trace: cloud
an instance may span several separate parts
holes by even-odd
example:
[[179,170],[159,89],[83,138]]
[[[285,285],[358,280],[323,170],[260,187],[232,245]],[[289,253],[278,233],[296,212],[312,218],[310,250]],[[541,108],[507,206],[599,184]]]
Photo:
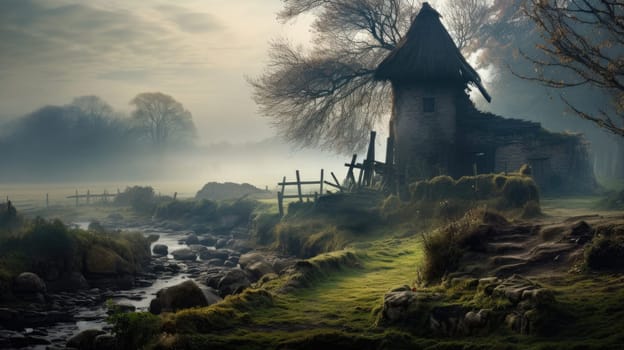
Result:
[[190,33],[205,33],[217,31],[224,29],[224,27],[214,15],[208,13],[192,11],[181,6],[169,5],[162,5],[155,8],[162,13],[164,17],[177,26],[181,30]]
[[17,73],[33,69],[68,76],[89,74],[93,76],[116,76],[115,72],[124,71],[130,72],[152,68],[171,68],[209,64],[202,56],[200,46],[188,33],[207,33],[221,28],[217,20],[207,13],[193,13],[181,7],[171,7],[167,13],[150,11],[148,7],[138,12],[112,7],[97,7],[90,2],[51,5],[42,1],[30,0],[1,0],[0,5],[0,62],[0,74],[7,75],[12,71]]

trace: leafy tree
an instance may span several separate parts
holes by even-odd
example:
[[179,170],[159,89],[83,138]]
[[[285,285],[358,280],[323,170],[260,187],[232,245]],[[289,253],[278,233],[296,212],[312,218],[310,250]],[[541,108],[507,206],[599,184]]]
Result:
[[[317,17],[312,26],[315,35],[313,48],[309,51],[296,47],[286,40],[275,40],[270,43],[269,57],[270,62],[265,72],[257,78],[248,79],[254,90],[254,98],[262,113],[271,118],[279,133],[289,141],[300,146],[319,146],[349,153],[366,145],[368,132],[390,113],[390,86],[373,80],[373,73],[383,58],[396,47],[411,24],[411,20],[420,7],[419,2],[404,0],[284,0],[284,7],[277,18],[285,22],[304,14],[312,14]],[[476,38],[473,31],[488,19],[486,0],[467,0],[466,6],[453,3],[446,7],[458,21],[451,22],[450,32],[461,36],[461,46],[468,47]],[[460,21],[461,15],[475,21]]]
[[611,106],[605,106],[595,113],[589,112],[575,102],[563,97],[564,101],[575,114],[614,134],[624,136],[624,3],[620,0],[578,0],[568,1],[546,0],[527,0],[523,13],[534,22],[540,30],[543,42],[537,46],[539,54],[523,54],[536,67],[536,74],[520,76],[526,79],[536,81],[546,86],[561,89],[585,86],[596,88],[611,98]]
[[151,142],[156,148],[161,150],[177,143],[186,143],[194,137],[196,132],[191,113],[185,109],[183,105],[170,96],[159,92],[153,93],[141,93],[131,100],[130,104],[135,106],[135,110],[132,115],[140,130]]

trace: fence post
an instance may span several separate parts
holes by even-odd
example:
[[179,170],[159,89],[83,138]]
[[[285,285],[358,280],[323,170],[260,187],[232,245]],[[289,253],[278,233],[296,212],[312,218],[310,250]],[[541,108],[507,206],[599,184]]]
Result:
[[342,192],[342,187],[340,183],[337,178],[333,172],[331,172],[331,176],[332,176],[335,182],[335,183],[338,187],[341,192]]
[[322,197],[323,194],[324,177],[324,169],[321,169],[320,178],[320,190],[319,192]]
[[299,201],[302,202],[303,202],[302,191],[301,186],[300,175],[299,170],[296,170],[296,176],[298,191]]
[[284,216],[283,199],[283,193],[279,191],[277,192],[278,208],[280,217],[282,217]]

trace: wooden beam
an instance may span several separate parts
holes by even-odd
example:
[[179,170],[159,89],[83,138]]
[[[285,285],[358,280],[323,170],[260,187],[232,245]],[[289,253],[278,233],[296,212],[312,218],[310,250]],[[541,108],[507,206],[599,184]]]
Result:
[[299,170],[296,170],[296,175],[298,191],[298,195],[301,203],[303,201],[301,185],[300,176]]
[[283,200],[283,196],[282,192],[278,191],[277,193],[278,207],[280,217],[283,217],[284,215]]
[[343,187],[339,185],[337,185],[328,181],[324,181],[325,184],[341,190],[342,192],[343,188]]
[[337,178],[333,172],[331,172],[331,176],[332,176],[334,180],[336,185],[335,187],[340,188],[342,192],[342,185],[341,187],[340,183]]
[[298,195],[283,195],[282,198],[297,198],[302,200],[302,198],[314,198],[315,195],[313,194],[302,194],[301,197]]
[[348,165],[346,164],[349,168],[347,175],[347,180],[348,178],[351,182],[350,186],[348,187],[352,187],[356,185],[356,182],[355,177],[353,173],[353,170],[356,163],[357,155],[358,154],[354,154],[351,161]]
[[301,184],[302,185],[317,185],[321,182],[319,181],[302,181],[300,182],[285,182],[277,183],[277,185],[281,185],[284,186]]
[[286,176],[284,176],[283,179],[281,187],[281,190],[282,196],[285,192],[285,186],[286,180]]

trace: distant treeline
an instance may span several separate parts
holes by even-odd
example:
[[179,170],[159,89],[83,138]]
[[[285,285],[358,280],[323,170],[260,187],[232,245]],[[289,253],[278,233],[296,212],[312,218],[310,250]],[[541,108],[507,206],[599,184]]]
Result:
[[[56,177],[71,176],[71,172],[91,169],[91,173],[97,173],[99,169],[109,167],[139,157],[161,154],[168,151],[186,149],[193,145],[195,132],[190,113],[171,97],[160,93],[138,94],[156,104],[160,103],[166,107],[168,102],[174,106],[165,110],[179,109],[180,116],[172,114],[156,116],[150,111],[144,111],[145,107],[135,102],[136,98],[132,101],[136,108],[130,116],[117,112],[107,103],[97,96],[84,96],[76,98],[69,104],[62,106],[46,106],[26,115],[7,121],[3,121],[0,128],[0,162],[3,170],[0,174],[0,180],[32,180],[42,178],[47,180],[46,176]],[[154,137],[154,129],[160,132],[158,138]],[[161,135],[167,135],[166,140]]]

